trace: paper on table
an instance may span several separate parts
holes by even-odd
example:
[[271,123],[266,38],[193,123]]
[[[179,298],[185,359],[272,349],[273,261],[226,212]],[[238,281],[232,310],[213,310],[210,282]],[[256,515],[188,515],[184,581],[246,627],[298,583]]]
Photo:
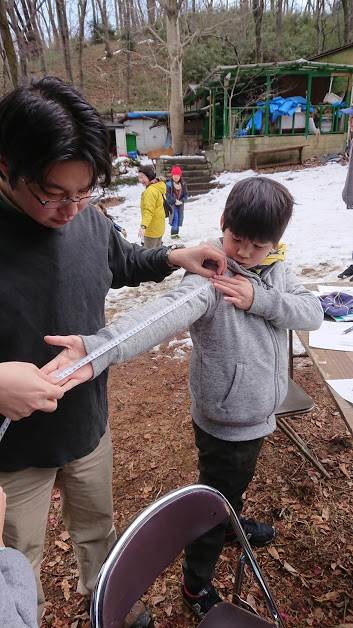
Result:
[[353,403],[353,379],[335,379],[333,380],[326,380],[326,381],[334,391],[340,395],[344,399],[349,402]]
[[353,286],[347,286],[345,283],[341,285],[332,286],[328,285],[318,285],[317,288],[320,294],[329,294],[333,292],[343,292],[347,294],[353,295]]
[[351,323],[324,321],[319,329],[309,333],[309,345],[310,347],[334,350],[349,351],[353,351],[353,331],[347,334],[343,334],[344,330],[352,326]]

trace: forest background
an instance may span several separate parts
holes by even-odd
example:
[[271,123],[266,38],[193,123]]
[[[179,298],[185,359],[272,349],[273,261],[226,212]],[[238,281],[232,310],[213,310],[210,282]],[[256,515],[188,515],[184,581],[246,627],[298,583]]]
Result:
[[170,122],[175,153],[182,152],[183,118],[183,92],[189,83],[198,83],[215,66],[307,58],[328,49],[345,45],[353,39],[353,0],[0,0],[0,95],[31,78],[47,75],[56,75],[75,85],[100,112],[106,114],[131,110],[165,109],[170,111]]

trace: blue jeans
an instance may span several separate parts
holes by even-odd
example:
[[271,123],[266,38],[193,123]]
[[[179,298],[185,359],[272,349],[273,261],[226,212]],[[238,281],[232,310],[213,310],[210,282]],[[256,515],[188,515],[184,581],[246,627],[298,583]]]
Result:
[[172,235],[177,234],[179,233],[179,229],[182,225],[183,221],[183,217],[184,209],[183,205],[178,205],[180,206],[174,206],[173,209],[173,216],[171,224],[171,233]]

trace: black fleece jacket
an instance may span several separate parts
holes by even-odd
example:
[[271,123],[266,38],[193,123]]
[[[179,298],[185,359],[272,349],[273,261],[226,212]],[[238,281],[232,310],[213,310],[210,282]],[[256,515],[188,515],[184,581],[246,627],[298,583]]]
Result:
[[[58,350],[45,344],[43,338],[47,334],[93,334],[104,325],[104,307],[106,294],[111,287],[135,286],[145,281],[160,281],[171,272],[166,262],[165,248],[148,250],[124,240],[115,230],[112,222],[91,206],[76,216],[72,222],[57,230],[44,227],[6,202],[2,196],[0,200],[0,362],[12,360],[34,362],[39,368],[57,354]],[[105,431],[107,418],[106,371],[95,380],[84,384],[66,394],[53,415],[37,411],[30,417],[11,424],[0,444],[0,471],[12,471],[30,467],[58,467],[87,455],[94,450]]]

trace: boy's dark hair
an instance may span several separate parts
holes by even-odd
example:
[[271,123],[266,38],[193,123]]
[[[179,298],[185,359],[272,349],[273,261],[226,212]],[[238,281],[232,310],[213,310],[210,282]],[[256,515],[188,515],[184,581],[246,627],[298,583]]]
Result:
[[109,185],[111,178],[111,160],[109,152],[108,131],[98,112],[73,87],[54,77],[46,77],[38,81],[33,81],[30,85],[17,88],[4,97],[0,102],[0,156],[8,166],[10,186],[15,186],[20,177],[43,185],[48,168],[55,163],[70,160],[83,161],[88,162],[92,170],[91,188],[100,179],[103,186]]
[[153,181],[156,177],[156,172],[153,166],[145,165],[147,166],[140,166],[138,170],[138,172],[140,172],[146,176],[149,180],[149,181]]
[[292,196],[285,186],[271,179],[263,177],[250,177],[240,181],[234,185],[227,199],[223,216],[224,220],[222,230],[228,229],[233,233],[253,241],[278,243],[292,215],[294,200]]

